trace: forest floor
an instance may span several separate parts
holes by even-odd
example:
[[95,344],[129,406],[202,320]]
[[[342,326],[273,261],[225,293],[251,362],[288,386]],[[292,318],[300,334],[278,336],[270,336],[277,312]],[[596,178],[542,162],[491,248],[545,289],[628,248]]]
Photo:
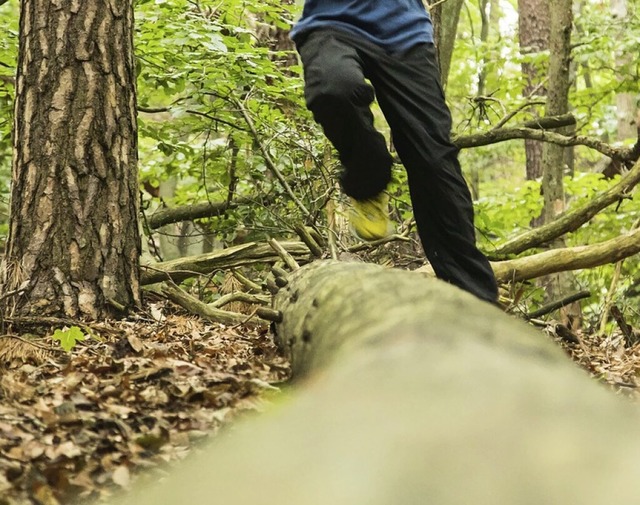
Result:
[[[289,375],[288,363],[278,352],[266,326],[223,326],[191,315],[166,300],[155,298],[146,302],[145,312],[132,320],[91,324],[91,337],[76,344],[70,352],[63,351],[52,336],[34,339],[27,334],[2,336],[0,365],[0,505],[55,505],[77,502],[96,502],[128,489],[142,469],[148,479],[161,478],[175,461],[183,459],[192,448],[247,412],[262,411]],[[640,399],[640,345],[628,347],[621,332],[606,336],[577,332],[566,335],[554,321],[548,319],[540,335],[556,340],[574,360],[597,380],[611,386],[612,393]],[[411,267],[410,261],[395,266]]]
[[266,327],[227,327],[192,316],[166,302],[157,302],[148,306],[149,316],[131,321],[116,321],[91,325],[92,336],[66,353],[50,336],[33,341],[26,336],[5,336],[0,363],[0,505],[50,505],[98,501],[129,487],[136,473],[143,468],[154,478],[160,478],[174,461],[184,458],[194,445],[216,434],[219,429],[246,412],[262,410],[279,383],[287,379],[289,370],[287,362],[278,354]]

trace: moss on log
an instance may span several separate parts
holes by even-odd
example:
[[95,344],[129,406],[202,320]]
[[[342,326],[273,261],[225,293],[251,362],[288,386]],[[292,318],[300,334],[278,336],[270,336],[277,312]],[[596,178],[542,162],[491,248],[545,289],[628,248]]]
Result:
[[278,339],[291,355],[298,378],[311,373],[279,407],[256,419],[249,419],[183,464],[162,483],[139,490],[126,500],[127,504],[189,503],[330,505],[455,505],[460,504],[489,505],[640,503],[640,447],[638,410],[594,382],[542,334],[452,286],[414,274],[357,263],[318,262],[296,271],[276,298],[276,308],[283,310],[284,320],[278,327]]

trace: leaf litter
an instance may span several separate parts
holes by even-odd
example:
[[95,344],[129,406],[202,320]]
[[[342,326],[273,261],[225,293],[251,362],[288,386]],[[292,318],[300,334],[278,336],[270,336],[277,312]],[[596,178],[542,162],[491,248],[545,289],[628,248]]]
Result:
[[[150,318],[134,321],[119,321],[93,325],[93,337],[84,341],[70,333],[76,343],[70,353],[62,352],[53,338],[33,340],[22,335],[3,342],[0,365],[0,505],[54,505],[105,499],[122,490],[126,491],[144,470],[145,480],[165,473],[173,462],[184,459],[195,445],[212,436],[244,412],[262,410],[270,400],[269,393],[288,377],[289,365],[279,354],[265,328],[227,327],[178,311],[172,305],[152,304],[148,311]],[[558,332],[563,327],[550,320],[544,332],[558,343],[573,360],[585,369],[598,381],[608,385],[618,394],[640,400],[640,344],[629,345],[621,331],[607,336],[579,331]]]
[[193,447],[245,412],[262,410],[270,401],[270,395],[289,375],[289,364],[279,354],[266,329],[258,327],[230,327],[213,323],[177,310],[171,305],[162,306],[155,304],[153,318],[93,324],[91,337],[83,341],[78,339],[71,352],[63,352],[52,336],[36,339],[3,337],[4,352],[0,359],[0,505],[53,505],[105,499],[123,489],[128,489],[141,469],[162,474],[175,461],[183,459]]

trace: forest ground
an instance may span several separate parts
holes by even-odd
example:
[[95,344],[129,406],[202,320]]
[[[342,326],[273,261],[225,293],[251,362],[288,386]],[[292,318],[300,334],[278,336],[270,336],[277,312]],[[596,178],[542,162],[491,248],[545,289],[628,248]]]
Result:
[[[288,362],[278,353],[266,326],[223,326],[189,314],[165,300],[154,295],[146,297],[145,310],[134,319],[91,324],[92,337],[78,344],[69,352],[63,351],[51,336],[34,340],[28,334],[4,336],[0,362],[0,505],[52,505],[103,499],[127,490],[142,469],[146,479],[157,479],[166,473],[173,462],[183,459],[196,444],[213,436],[246,412],[262,410],[276,395],[289,374]],[[541,338],[553,338],[569,356],[597,380],[611,387],[613,393],[640,400],[640,344],[628,348],[621,332],[606,336],[574,331],[570,339],[560,337],[552,320],[541,330]],[[413,258],[395,258],[393,264],[409,266]]]

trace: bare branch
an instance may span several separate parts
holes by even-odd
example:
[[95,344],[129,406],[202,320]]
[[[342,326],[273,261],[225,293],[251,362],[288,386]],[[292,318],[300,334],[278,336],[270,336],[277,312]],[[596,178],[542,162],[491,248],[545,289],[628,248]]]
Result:
[[156,211],[147,218],[147,224],[150,229],[156,229],[168,224],[184,221],[222,216],[228,211],[244,205],[254,205],[259,202],[259,204],[266,207],[273,202],[273,197],[267,196],[261,198],[257,197],[243,197],[231,202],[226,201],[222,202],[205,202],[172,208],[165,208]]
[[515,282],[534,278],[559,272],[589,268],[617,262],[640,252],[640,228],[627,234],[595,245],[556,249],[531,256],[498,262],[492,262],[492,266],[498,282]]
[[147,217],[147,223],[150,229],[156,229],[168,224],[196,219],[214,217],[223,215],[226,211],[237,207],[239,203],[215,202],[206,202],[202,203],[189,205],[173,208],[166,208],[157,211]]
[[[169,280],[176,282],[202,274],[206,274],[216,270],[222,270],[259,263],[273,263],[281,259],[268,244],[252,242],[245,244],[209,253],[164,262],[142,265],[141,284],[146,285]],[[310,251],[303,242],[281,242],[280,245],[299,262],[308,262],[310,257]]]
[[583,224],[587,222],[603,209],[625,197],[640,181],[640,162],[637,162],[631,171],[623,176],[618,183],[605,192],[590,200],[587,204],[572,211],[566,212],[550,223],[541,227],[530,230],[510,240],[499,246],[492,252],[488,253],[492,258],[499,258],[511,254],[518,254],[530,248],[546,243],[567,233],[576,230]]
[[247,110],[241,102],[233,98],[234,103],[238,108],[243,116],[253,136],[259,147],[268,168],[278,180],[289,196],[296,205],[309,220],[313,219],[309,211],[293,191],[287,181],[279,170],[271,157],[268,150],[257,131],[254,123]]
[[604,142],[584,136],[568,136],[552,132],[526,127],[516,127],[512,128],[501,128],[483,133],[466,136],[453,137],[452,140],[459,148],[469,148],[483,146],[514,139],[528,139],[548,142],[567,147],[582,145],[593,149],[611,158],[626,159],[630,156],[631,148],[625,147],[614,147]]
[[191,312],[211,321],[226,324],[241,324],[247,321],[247,315],[226,311],[206,304],[184,291],[174,284],[170,282],[163,285],[162,292],[167,298]]

